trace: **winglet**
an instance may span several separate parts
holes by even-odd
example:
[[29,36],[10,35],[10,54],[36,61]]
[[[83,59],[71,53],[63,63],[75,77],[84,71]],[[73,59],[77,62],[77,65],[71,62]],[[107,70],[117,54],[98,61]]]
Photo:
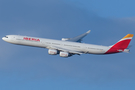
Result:
[[90,30],[86,32],[87,34],[90,33],[91,30]]

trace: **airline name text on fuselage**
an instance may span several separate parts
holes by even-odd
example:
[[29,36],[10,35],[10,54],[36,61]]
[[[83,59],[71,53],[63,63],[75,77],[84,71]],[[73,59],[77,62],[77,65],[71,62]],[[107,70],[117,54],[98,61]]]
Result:
[[25,37],[22,39],[32,41],[36,41],[40,42],[40,39],[32,38]]

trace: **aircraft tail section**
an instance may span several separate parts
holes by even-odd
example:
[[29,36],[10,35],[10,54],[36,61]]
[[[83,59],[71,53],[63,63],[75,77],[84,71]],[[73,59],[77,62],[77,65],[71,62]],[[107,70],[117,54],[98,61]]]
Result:
[[134,35],[132,34],[128,34],[120,40],[115,44],[111,46],[111,48],[105,53],[107,54],[121,52],[123,52],[128,49],[125,48],[127,48]]

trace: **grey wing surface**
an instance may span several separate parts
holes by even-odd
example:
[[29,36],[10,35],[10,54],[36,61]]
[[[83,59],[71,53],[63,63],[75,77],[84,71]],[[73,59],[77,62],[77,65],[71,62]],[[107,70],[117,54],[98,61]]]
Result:
[[49,49],[53,49],[61,51],[70,53],[74,54],[78,54],[79,55],[84,53],[82,52],[81,52],[67,48],[58,47],[56,46],[52,46],[54,47],[49,47]]

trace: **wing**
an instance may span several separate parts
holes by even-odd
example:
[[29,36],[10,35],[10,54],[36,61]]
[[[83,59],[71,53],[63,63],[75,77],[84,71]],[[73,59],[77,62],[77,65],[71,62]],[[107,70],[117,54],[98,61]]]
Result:
[[53,49],[66,52],[74,54],[78,54],[79,55],[84,53],[82,52],[81,52],[69,49],[70,48],[63,48],[54,46],[52,47],[48,47],[48,49]]
[[80,35],[73,38],[62,38],[63,41],[68,41],[77,42],[81,42],[84,37],[88,34],[89,34],[91,30],[90,30],[85,33]]

